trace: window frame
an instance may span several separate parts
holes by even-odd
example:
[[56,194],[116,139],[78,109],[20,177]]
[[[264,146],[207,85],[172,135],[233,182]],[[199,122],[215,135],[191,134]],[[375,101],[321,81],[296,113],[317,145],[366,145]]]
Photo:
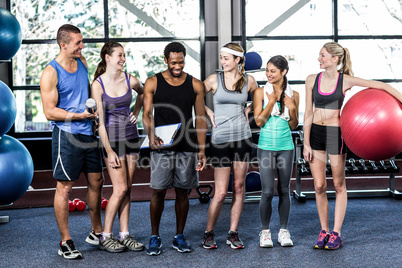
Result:
[[[113,38],[109,37],[109,13],[108,8],[109,4],[109,0],[103,0],[104,36],[103,38],[84,38],[83,42],[87,44],[100,43],[105,43],[109,41],[122,42],[161,42],[184,41],[196,41],[200,42],[200,76],[203,81],[205,78],[205,44],[206,40],[205,35],[205,0],[199,0],[199,19],[200,17],[199,28],[200,36],[194,38],[172,37],[141,37],[119,38]],[[28,131],[20,132],[15,132],[15,123],[13,125],[7,134],[17,138],[39,138],[43,137],[50,138],[53,133],[50,131],[38,131],[32,132]],[[40,91],[40,85],[31,85],[15,86],[13,76],[13,58],[7,64],[9,86],[12,91],[19,90],[36,90]],[[56,44],[57,42],[55,38],[53,39],[22,39],[22,45],[43,44]],[[6,0],[6,9],[11,11],[11,0]],[[140,135],[143,134],[143,129],[139,129]]]

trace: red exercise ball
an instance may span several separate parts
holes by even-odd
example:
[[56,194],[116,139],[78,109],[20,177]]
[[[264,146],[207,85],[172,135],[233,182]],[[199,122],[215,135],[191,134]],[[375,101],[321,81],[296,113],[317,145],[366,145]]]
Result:
[[383,90],[370,88],[361,91],[352,96],[345,105],[342,111],[340,121],[340,125],[343,138],[347,146],[353,153],[362,158],[375,161],[392,158],[402,151],[402,104],[393,96]]

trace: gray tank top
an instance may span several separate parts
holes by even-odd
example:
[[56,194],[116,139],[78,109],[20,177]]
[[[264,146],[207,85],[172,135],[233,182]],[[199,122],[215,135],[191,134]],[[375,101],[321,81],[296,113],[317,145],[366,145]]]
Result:
[[[247,139],[251,137],[251,130],[244,114],[244,109],[248,96],[247,85],[248,81],[244,83],[241,93],[226,89],[224,82],[224,73],[220,71],[217,75],[217,89],[213,96],[215,120],[216,128],[212,128],[212,143],[219,144]],[[246,74],[246,80],[248,80],[248,75]]]

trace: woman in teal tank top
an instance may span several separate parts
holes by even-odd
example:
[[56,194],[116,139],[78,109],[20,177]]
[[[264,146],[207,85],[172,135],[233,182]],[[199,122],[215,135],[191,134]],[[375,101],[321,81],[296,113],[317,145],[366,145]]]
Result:
[[286,75],[289,69],[287,60],[281,56],[274,56],[267,62],[266,74],[268,81],[265,86],[257,89],[254,96],[254,111],[256,124],[261,127],[257,154],[259,163],[259,167],[262,190],[260,205],[260,214],[262,229],[260,233],[260,247],[274,247],[271,239],[270,222],[272,211],[272,201],[275,190],[275,173],[279,174],[277,187],[279,198],[279,204],[278,208],[280,223],[280,229],[278,235],[278,242],[283,246],[294,246],[287,228],[290,210],[290,179],[292,174],[294,145],[292,139],[291,130],[296,128],[298,124],[298,112],[299,96],[297,92],[293,92],[288,85]]

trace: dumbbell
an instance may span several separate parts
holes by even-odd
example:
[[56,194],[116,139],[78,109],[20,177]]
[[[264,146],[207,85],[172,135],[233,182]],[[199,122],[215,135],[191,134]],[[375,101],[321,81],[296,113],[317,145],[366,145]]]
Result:
[[345,173],[348,174],[350,173],[350,171],[346,164],[345,165],[345,166],[344,170],[345,168]]
[[392,168],[396,170],[398,170],[398,168],[395,163],[394,160],[390,159],[392,160],[389,160],[389,162]]
[[303,142],[304,140],[304,132],[301,130],[299,130],[298,133],[300,141]]
[[75,198],[73,201],[73,202],[75,205],[77,210],[80,211],[84,211],[86,208],[86,203],[78,198]]
[[72,212],[76,210],[76,206],[75,203],[70,200],[68,200],[68,206],[69,212]]
[[108,200],[102,197],[101,206],[103,210],[105,210],[108,203]]
[[364,172],[367,172],[368,170],[367,166],[365,164],[365,160],[363,159],[359,159],[359,162],[362,167]]
[[369,160],[369,164],[370,163],[372,167],[374,172],[378,171],[378,167],[376,166],[375,161],[371,160]]
[[359,170],[355,164],[355,159],[351,158],[348,160],[349,163],[352,167],[352,172],[355,173],[359,172]]
[[383,170],[387,170],[387,166],[386,168],[384,160],[381,160],[379,161],[383,169]]
[[331,170],[330,159],[327,160],[326,169],[326,173],[327,175],[331,174]]
[[306,165],[306,162],[304,158],[299,158],[298,161],[298,165],[299,163],[301,170],[299,171],[303,174],[305,174],[309,173],[309,172],[305,165]]

